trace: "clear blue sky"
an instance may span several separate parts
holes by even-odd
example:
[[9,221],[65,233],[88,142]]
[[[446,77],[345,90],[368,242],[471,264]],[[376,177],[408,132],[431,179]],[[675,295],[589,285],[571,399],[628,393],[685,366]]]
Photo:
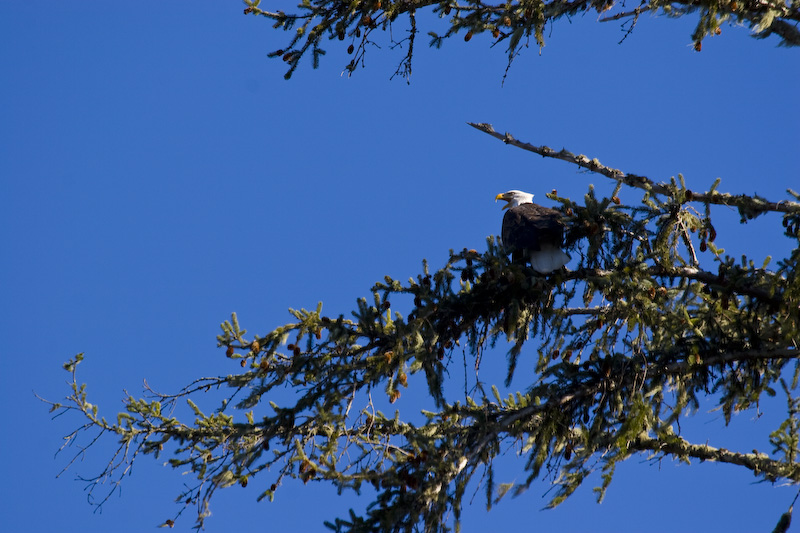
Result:
[[[692,22],[645,16],[622,46],[619,25],[594,23],[594,14],[555,24],[542,53],[528,49],[516,62],[503,88],[504,54],[478,35],[468,44],[457,37],[437,51],[418,45],[411,85],[389,78],[402,55],[386,46],[367,55],[367,69],[343,78],[344,52],[331,49],[316,72],[304,63],[290,82],[283,81],[284,64],[265,55],[287,42],[266,20],[244,16],[238,2],[7,2],[0,3],[0,244],[0,331],[2,342],[4,428],[0,434],[0,508],[5,531],[147,532],[173,514],[182,480],[179,474],[146,457],[100,514],[93,514],[75,474],[90,475],[112,452],[108,442],[58,480],[66,456],[52,457],[77,420],[66,416],[54,421],[32,392],[57,400],[67,393],[62,363],[79,352],[87,353],[80,375],[107,418],[120,410],[124,389],[138,395],[144,377],[158,390],[174,391],[194,377],[234,372],[215,342],[219,323],[235,310],[248,330],[262,334],[289,320],[288,307],[313,307],[321,299],[330,314],[346,313],[385,274],[404,279],[419,272],[423,257],[440,266],[450,248],[484,248],[486,236],[499,232],[501,211],[493,196],[513,187],[535,192],[540,202],[551,188],[578,199],[592,182],[604,193],[612,189],[602,178],[506,146],[466,126],[466,121],[489,122],[523,140],[587,154],[611,166],[663,180],[682,172],[693,189],[704,190],[719,176],[722,190],[783,199],[786,187],[800,188],[797,155],[800,151],[800,63],[797,50],[776,48],[776,40],[754,41],[746,29],[726,26],[696,54],[691,47]],[[465,515],[463,531],[768,531],[793,499],[796,489],[757,484],[748,472],[733,467],[632,461],[621,468],[604,504],[593,504],[592,479],[558,510],[542,512],[544,483],[486,513],[481,492]],[[322,521],[367,504],[323,486],[287,485],[272,504],[255,502],[259,487],[226,489],[217,495],[206,530],[322,531]],[[714,445],[769,451],[766,436],[779,417],[746,412],[727,431],[716,414],[685,428]],[[735,215],[720,210],[719,245],[761,258],[787,251],[772,218],[738,228]],[[505,480],[525,477],[509,460]],[[187,516],[175,529],[187,531],[193,520]],[[782,412],[783,399],[768,404]]]

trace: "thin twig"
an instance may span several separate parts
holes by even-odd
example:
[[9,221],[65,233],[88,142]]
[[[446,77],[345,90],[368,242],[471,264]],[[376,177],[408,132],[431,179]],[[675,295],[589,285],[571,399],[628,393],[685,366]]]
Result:
[[638,17],[640,14],[651,10],[653,8],[650,6],[640,6],[633,10],[624,12],[618,13],[614,15],[605,17],[598,19],[599,22],[606,22],[611,21],[618,20],[622,18],[626,18],[632,16]]

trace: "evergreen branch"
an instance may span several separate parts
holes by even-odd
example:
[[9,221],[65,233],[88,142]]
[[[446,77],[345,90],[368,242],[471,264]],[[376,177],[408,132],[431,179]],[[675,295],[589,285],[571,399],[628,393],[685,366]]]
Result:
[[[800,358],[800,353],[796,347],[785,347],[769,349],[736,351],[710,355],[703,358],[703,364],[707,366],[720,366],[737,362],[760,362],[783,361],[794,360]],[[689,370],[697,365],[688,361],[669,363],[662,368],[665,373],[678,374]]]
[[[773,33],[780,36],[783,40],[784,45],[789,46],[800,46],[800,31],[797,26],[797,22],[791,24],[785,20],[775,19],[770,25],[770,26],[761,33],[756,36],[760,38],[765,38]],[[797,21],[797,18],[793,19]]]
[[[531,36],[540,49],[544,44],[545,26],[562,18],[592,11],[602,14],[614,8],[617,0],[524,0],[514,3],[502,2],[488,3],[481,0],[354,0],[318,0],[302,2],[295,13],[263,10],[258,7],[260,0],[246,0],[245,14],[265,17],[273,22],[273,28],[290,32],[289,44],[284,48],[270,53],[269,57],[280,57],[290,66],[284,78],[289,78],[308,51],[312,53],[312,67],[317,68],[320,55],[326,53],[321,44],[326,40],[350,41],[344,44],[348,54],[357,53],[344,69],[352,74],[364,58],[365,44],[373,44],[368,35],[373,29],[388,33],[391,43],[392,24],[400,17],[407,17],[412,37],[418,32],[416,14],[428,9],[435,14],[449,15],[447,31],[442,35],[429,31],[432,47],[439,48],[444,40],[464,31],[464,40],[469,41],[477,34],[491,34],[492,47],[502,42],[507,43],[508,64],[504,78],[515,58],[530,45]],[[696,50],[700,50],[702,41],[706,36],[718,34],[725,21],[747,22],[758,39],[775,34],[781,38],[780,45],[791,46],[800,45],[800,35],[795,24],[800,20],[798,7],[776,0],[735,1],[701,0],[646,0],[636,9],[602,17],[603,22],[634,17],[634,24],[629,24],[626,36],[631,33],[640,14],[648,11],[663,12],[674,18],[698,12],[698,24],[692,36]],[[408,78],[414,52],[411,38],[408,50],[395,71]]]
[[695,46],[703,37],[712,32],[717,33],[721,22],[731,19],[747,20],[754,30],[754,36],[762,39],[774,34],[782,38],[781,44],[785,46],[800,46],[800,32],[797,27],[797,22],[800,22],[800,9],[786,2],[761,0],[753,2],[724,2],[716,3],[712,6],[700,0],[671,0],[668,5],[645,1],[635,9],[621,12],[598,19],[599,22],[609,22],[632,17],[636,18],[642,13],[661,9],[670,14],[686,14],[700,10],[707,14],[713,11],[713,16],[706,16],[705,32],[695,34]]
[[[290,311],[297,320],[248,340],[235,315],[223,323],[217,344],[225,350],[225,360],[245,368],[241,373],[195,380],[176,394],[155,393],[145,382],[145,392],[157,402],[128,397],[115,425],[101,419],[73,374],[82,355],[64,365],[73,375],[69,405],[51,404],[55,411],[80,413],[84,425],[68,439],[95,427],[104,436],[113,432],[123,443],[100,476],[86,479],[92,489],[106,480],[116,488],[114,473],[126,473],[139,452],[156,456],[172,443],[170,466],[186,470],[199,480],[180,497],[184,504],[197,503],[199,527],[208,515],[208,502],[218,488],[245,484],[254,475],[272,476],[272,485],[258,498],[272,498],[282,480],[327,481],[342,490],[372,483],[377,492],[375,504],[351,523],[337,520],[338,530],[372,531],[387,523],[408,531],[422,526],[433,533],[446,530],[448,512],[458,516],[466,484],[481,465],[489,470],[504,441],[519,443],[528,485],[545,471],[559,478],[554,506],[568,496],[598,464],[604,465],[603,492],[610,482],[614,464],[641,450],[738,464],[769,480],[783,477],[774,460],[691,445],[673,436],[680,416],[698,405],[700,394],[716,394],[726,419],[771,393],[790,362],[798,360],[796,339],[800,336],[800,295],[796,279],[797,252],[781,262],[778,272],[732,262],[717,253],[718,274],[688,265],[677,246],[693,249],[691,230],[704,242],[715,240],[707,203],[705,217],[680,206],[688,199],[684,183],[660,184],[597,164],[593,167],[615,175],[620,186],[626,178],[648,191],[640,206],[623,206],[617,197],[599,199],[590,187],[583,205],[559,198],[574,233],[569,250],[579,250],[578,268],[542,275],[509,259],[504,248],[489,236],[484,254],[470,249],[455,253],[435,272],[424,262],[422,273],[404,283],[388,277],[372,286],[374,304],[361,297],[349,320],[322,316],[321,309]],[[525,390],[503,398],[495,386],[488,395],[478,374],[483,350],[508,340],[507,386],[522,353],[534,359]],[[384,416],[373,403],[372,392],[383,387],[389,404],[396,402],[414,373],[425,379],[432,408],[422,425]],[[769,440],[787,459],[786,479],[795,480],[797,409],[791,401],[789,417]],[[205,415],[191,399],[223,386],[233,390],[215,412]],[[464,350],[464,399],[453,402],[452,368],[456,346]],[[186,423],[161,412],[183,398],[195,414]],[[800,216],[784,216],[782,233],[800,237]],[[468,353],[474,360],[477,384],[467,393]],[[270,393],[280,386],[295,392],[285,405]],[[273,414],[253,413],[269,399]],[[561,159],[581,163],[580,156],[561,152]],[[242,390],[247,395],[234,406],[230,400]],[[411,310],[394,310],[413,297]],[[671,198],[656,198],[658,186]],[[484,482],[491,502],[492,481]]]
[[[647,267],[646,271],[653,277],[663,277],[677,279],[687,279],[700,281],[706,284],[723,287],[733,293],[752,297],[777,307],[783,303],[782,297],[778,294],[750,285],[733,283],[730,278],[702,270],[696,267],[686,267],[676,266],[669,268],[657,265]],[[576,280],[583,280],[611,278],[619,274],[618,270],[592,269],[583,268],[563,274],[565,279]]]

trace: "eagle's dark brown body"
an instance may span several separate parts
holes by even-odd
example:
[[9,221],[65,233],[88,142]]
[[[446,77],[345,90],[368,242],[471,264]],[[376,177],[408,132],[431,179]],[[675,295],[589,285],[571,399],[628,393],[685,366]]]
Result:
[[542,245],[552,245],[560,247],[563,241],[564,225],[562,221],[562,214],[557,210],[530,203],[526,203],[518,206],[509,208],[504,215],[501,234],[503,242],[508,250],[514,252],[523,250],[542,251]]
[[565,265],[569,258],[561,249],[565,229],[561,213],[557,210],[530,203],[523,203],[517,206],[508,208],[503,218],[501,238],[506,250],[512,254],[512,262],[524,262],[529,261],[534,269],[541,273],[548,273],[560,268]]

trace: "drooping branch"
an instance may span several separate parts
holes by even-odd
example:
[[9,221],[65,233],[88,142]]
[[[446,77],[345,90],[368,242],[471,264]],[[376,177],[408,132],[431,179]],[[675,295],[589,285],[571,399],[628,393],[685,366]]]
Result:
[[[394,40],[399,18],[408,19],[400,31],[409,32],[408,49],[396,72],[410,77],[414,38],[419,30],[431,36],[430,46],[437,48],[447,39],[462,33],[464,41],[471,41],[475,35],[483,34],[491,37],[492,47],[504,42],[507,46],[508,66],[531,41],[540,48],[544,45],[545,26],[562,18],[590,12],[607,13],[617,5],[616,0],[522,0],[518,2],[486,2],[478,0],[357,0],[353,2],[342,0],[317,0],[300,3],[291,14],[278,10],[264,10],[259,7],[261,0],[246,0],[245,14],[264,17],[273,21],[273,28],[291,32],[288,45],[269,54],[270,58],[281,58],[290,66],[285,76],[289,78],[297,67],[301,58],[310,52],[314,69],[325,51],[322,47],[325,41],[339,40],[352,59],[344,69],[351,75],[363,61],[367,46],[374,43],[375,33],[386,32],[392,44],[391,48],[396,48],[407,39]],[[796,26],[800,18],[800,7],[777,0],[738,1],[698,0],[675,0],[665,3],[658,0],[645,0],[635,9],[606,15],[599,21],[606,21],[634,18],[647,11],[664,13],[672,17],[697,13],[698,21],[692,39],[698,52],[705,37],[719,34],[724,23],[728,22],[749,24],[755,36],[762,38],[775,34],[781,38],[781,45],[800,46],[800,34]],[[423,17],[426,10],[446,21],[438,22],[432,17]],[[630,23],[628,33],[634,28]]]

